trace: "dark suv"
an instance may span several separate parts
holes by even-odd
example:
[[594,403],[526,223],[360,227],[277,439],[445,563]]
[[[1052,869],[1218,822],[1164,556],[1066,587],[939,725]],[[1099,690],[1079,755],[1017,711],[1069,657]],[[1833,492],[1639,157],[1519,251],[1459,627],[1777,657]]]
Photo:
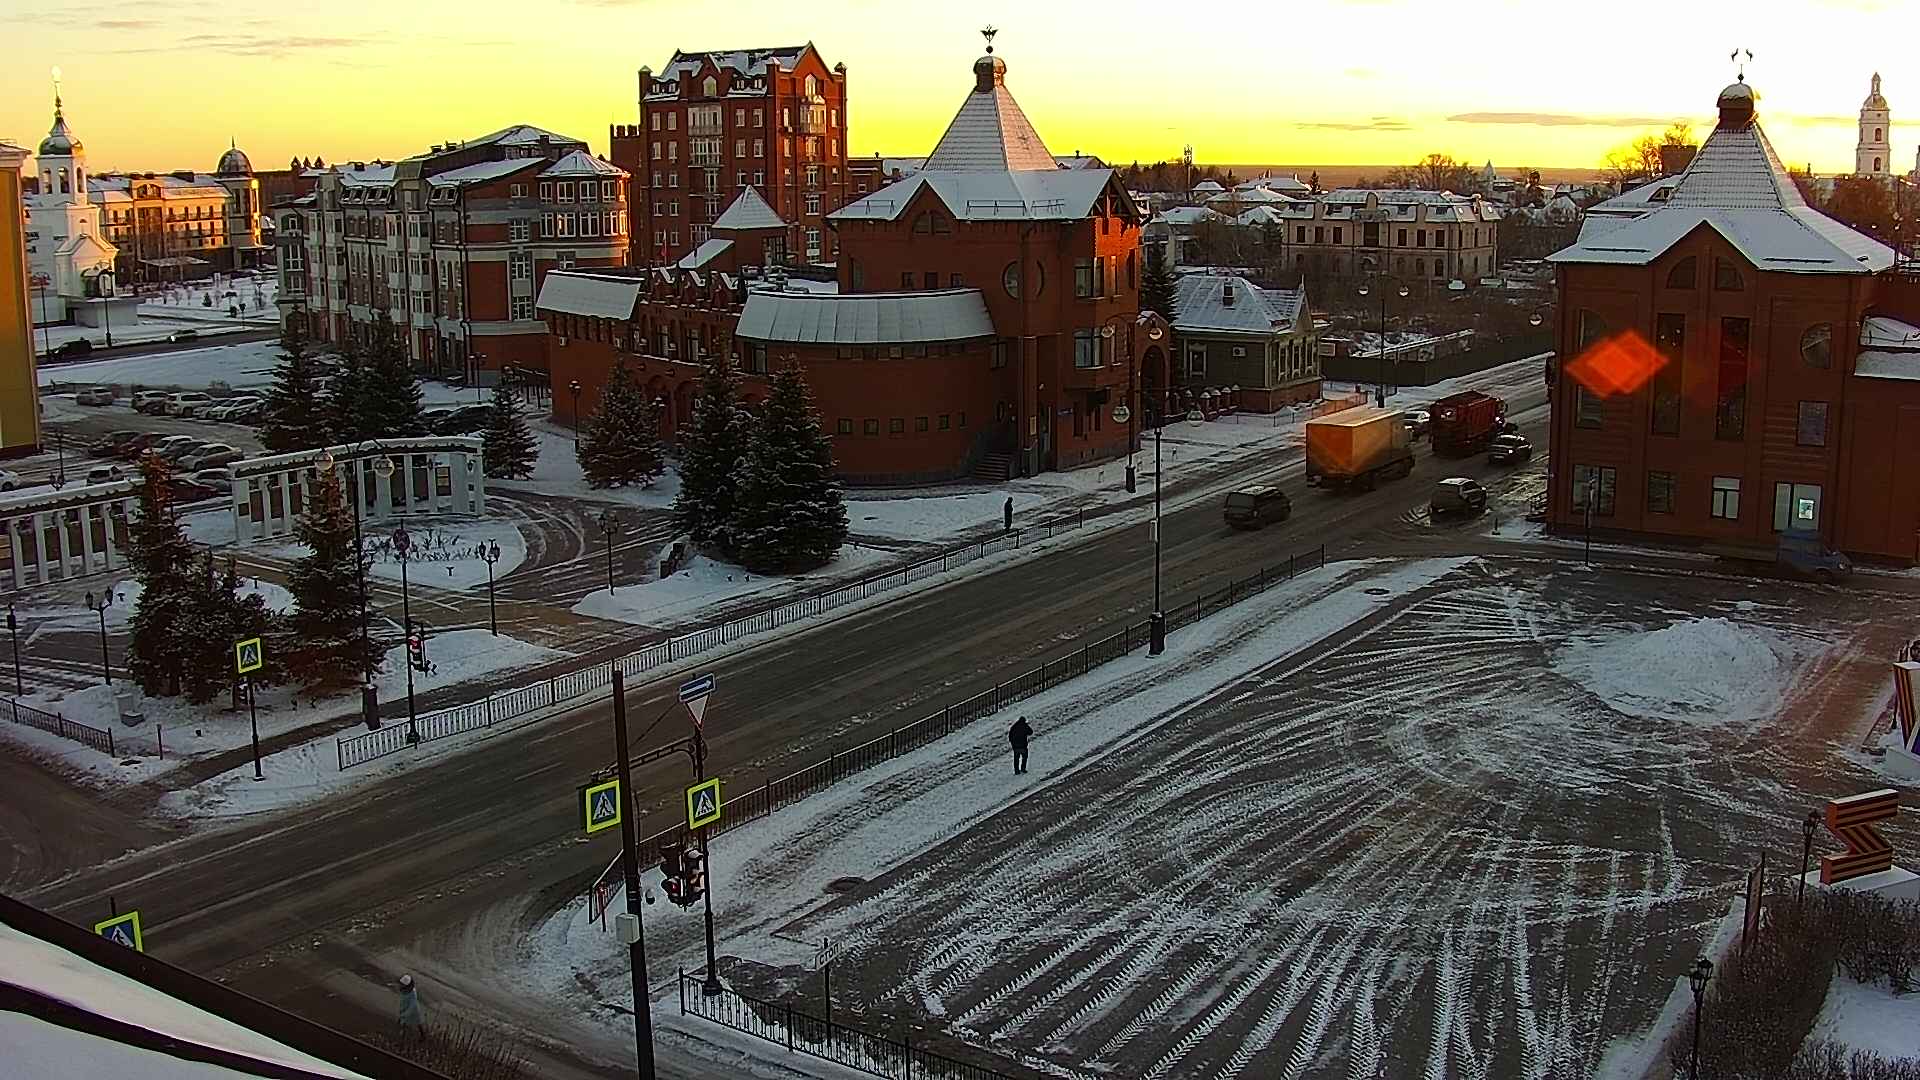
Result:
[[1436,485],[1430,503],[1430,517],[1437,519],[1448,514],[1475,514],[1484,510],[1488,501],[1485,489],[1476,480],[1460,477],[1441,479]]
[[1501,464],[1518,464],[1530,460],[1532,452],[1531,444],[1524,436],[1516,434],[1503,434],[1495,437],[1490,443],[1488,455],[1488,463]]
[[1290,499],[1280,488],[1272,486],[1259,486],[1236,490],[1227,496],[1224,511],[1225,520],[1232,528],[1257,529],[1270,522],[1283,522],[1290,516],[1291,506]]

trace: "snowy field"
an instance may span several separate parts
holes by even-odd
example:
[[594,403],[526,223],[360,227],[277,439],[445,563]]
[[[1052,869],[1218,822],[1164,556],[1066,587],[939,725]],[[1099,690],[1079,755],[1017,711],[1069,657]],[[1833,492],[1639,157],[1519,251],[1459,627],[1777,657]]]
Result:
[[257,341],[41,367],[39,371],[39,385],[105,384],[204,389],[217,381],[237,389],[270,386],[279,351],[277,342]]
[[[836,1009],[901,1018],[1068,1077],[1310,1076],[1636,1077],[1629,1047],[1667,1011],[1676,979],[1721,926],[1755,848],[1798,852],[1798,817],[1811,802],[1878,784],[1849,755],[1884,694],[1878,661],[1915,628],[1907,615],[1862,621],[1859,594],[1691,577],[1599,575],[1525,560],[1334,566],[1174,636],[1166,658],[1132,657],[1019,706],[1037,730],[1031,774],[1010,774],[1001,715],[715,841],[716,913],[729,980],[758,997],[817,993],[811,952],[823,938],[837,945]],[[530,979],[574,1009],[573,972],[612,986],[625,954],[574,905],[534,935]],[[699,919],[655,908],[647,932],[657,964],[699,966]]]

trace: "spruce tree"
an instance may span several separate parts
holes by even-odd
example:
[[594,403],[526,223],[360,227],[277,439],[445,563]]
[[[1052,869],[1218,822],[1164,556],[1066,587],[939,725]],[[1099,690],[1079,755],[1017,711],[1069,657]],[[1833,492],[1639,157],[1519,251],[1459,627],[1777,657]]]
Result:
[[368,355],[361,343],[351,342],[343,349],[327,388],[321,412],[333,440],[342,443],[357,442],[370,435],[365,420],[364,404],[368,396],[370,375]]
[[287,323],[282,336],[280,361],[262,411],[258,432],[267,451],[278,453],[327,445],[330,435],[328,410],[317,407],[322,400],[322,381],[319,360],[310,352],[304,317],[298,314]]
[[414,437],[429,434],[424,418],[422,391],[407,353],[405,331],[395,324],[389,312],[382,310],[374,321],[367,363],[363,398],[359,409],[361,437]]
[[680,489],[673,507],[676,526],[690,535],[695,543],[727,554],[731,549],[729,529],[750,420],[737,402],[737,385],[724,354],[711,360],[703,377],[690,428],[682,434],[683,454]]
[[1164,247],[1156,246],[1148,250],[1146,268],[1141,281],[1139,307],[1144,311],[1154,311],[1171,324],[1176,317],[1176,289],[1175,278],[1167,264],[1164,254]]
[[588,419],[577,454],[585,479],[594,488],[621,487],[629,485],[649,486],[666,470],[659,435],[659,413],[657,405],[647,396],[645,389],[634,382],[624,362],[616,361],[595,413]]
[[316,478],[306,509],[296,525],[296,535],[310,550],[289,568],[288,583],[295,604],[287,622],[286,642],[281,650],[288,675],[308,687],[335,687],[355,684],[379,657],[379,649],[363,636],[359,599],[359,578],[367,569],[367,560],[356,548],[353,518],[338,471],[326,470]]
[[131,677],[150,695],[174,695],[180,692],[192,642],[187,630],[197,610],[192,577],[193,548],[182,530],[167,484],[171,472],[164,459],[150,453],[142,457],[138,517],[129,524],[128,561],[142,587],[133,611],[127,665]]
[[[203,570],[191,575],[194,585],[190,607],[192,616],[184,631],[187,639],[181,691],[190,703],[207,703],[223,692],[237,687],[238,678],[234,669],[234,643],[250,638],[270,635],[274,619],[259,594],[239,592],[236,573],[231,560],[224,572],[216,572],[209,552]],[[265,683],[281,665],[271,662],[269,666],[251,677]]]
[[777,372],[744,462],[728,534],[739,562],[753,571],[792,573],[814,569],[832,560],[847,535],[848,521],[839,485],[834,478],[830,441],[821,424],[808,387],[797,365]]
[[538,457],[539,448],[521,413],[519,403],[503,380],[495,385],[483,434],[483,453],[488,477],[518,479],[529,476]]

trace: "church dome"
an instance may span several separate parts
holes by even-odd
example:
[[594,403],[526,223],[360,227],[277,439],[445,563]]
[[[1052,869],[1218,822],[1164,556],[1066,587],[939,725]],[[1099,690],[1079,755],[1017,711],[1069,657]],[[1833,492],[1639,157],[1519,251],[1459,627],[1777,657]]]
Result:
[[251,175],[253,170],[246,154],[235,146],[230,146],[229,150],[223,153],[219,160],[216,172],[218,176],[234,176]]
[[1888,110],[1888,103],[1881,91],[1881,76],[1877,72],[1872,76],[1870,93],[1863,103],[1862,110]]
[[82,144],[68,126],[63,114],[60,100],[56,97],[54,122],[48,134],[40,143],[37,152],[39,156],[70,156],[83,149]]
[[1003,60],[990,52],[978,59],[972,67],[976,76],[976,92],[991,92],[996,85],[1005,83],[1006,64]]
[[1742,78],[1720,91],[1716,104],[1719,114],[1719,126],[1725,128],[1742,128],[1751,123],[1754,117],[1758,94]]

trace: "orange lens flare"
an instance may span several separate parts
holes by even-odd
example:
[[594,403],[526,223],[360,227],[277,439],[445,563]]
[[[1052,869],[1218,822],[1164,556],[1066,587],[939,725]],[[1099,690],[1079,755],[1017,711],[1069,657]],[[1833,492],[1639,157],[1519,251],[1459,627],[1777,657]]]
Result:
[[1646,384],[1668,361],[1653,345],[1633,330],[1627,330],[1594,343],[1564,367],[1564,373],[1591,392],[1603,398],[1632,394]]

